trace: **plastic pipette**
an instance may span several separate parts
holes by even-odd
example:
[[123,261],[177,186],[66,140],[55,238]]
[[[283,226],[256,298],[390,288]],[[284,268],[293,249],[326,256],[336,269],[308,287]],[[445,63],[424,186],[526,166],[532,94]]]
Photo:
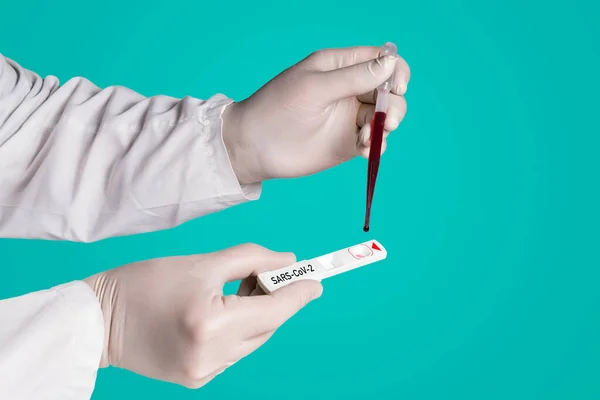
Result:
[[[384,128],[388,104],[389,94],[393,83],[394,73],[388,79],[377,88],[377,92],[375,112],[371,125],[371,132],[370,149],[368,163],[367,186],[366,207],[365,222],[363,230],[368,233],[370,226],[370,218],[371,206],[379,167]],[[397,56],[397,48],[395,44],[388,42],[383,45],[381,52],[381,56],[388,55]]]

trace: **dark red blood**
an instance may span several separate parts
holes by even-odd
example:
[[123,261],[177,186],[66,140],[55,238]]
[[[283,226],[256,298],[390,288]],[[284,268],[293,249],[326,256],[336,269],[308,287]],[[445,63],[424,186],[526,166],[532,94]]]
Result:
[[386,114],[385,112],[376,112],[371,123],[371,132],[370,149],[368,163],[367,192],[365,222],[363,230],[367,233],[369,231],[370,223],[371,206],[379,167],[383,136]]

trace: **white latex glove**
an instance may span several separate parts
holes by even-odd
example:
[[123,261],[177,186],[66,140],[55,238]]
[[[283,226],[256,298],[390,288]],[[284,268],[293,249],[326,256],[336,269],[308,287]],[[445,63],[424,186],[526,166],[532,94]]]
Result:
[[[277,269],[295,262],[295,256],[290,253],[277,253],[255,245],[243,245],[215,253],[158,259],[131,264],[93,276],[85,280],[92,287],[100,301],[105,321],[105,344],[101,366],[113,365],[151,378],[177,383],[190,388],[199,388],[231,365],[252,352],[268,340],[277,328],[312,300],[321,296],[322,288],[319,282],[306,280],[289,285],[269,295],[264,295],[256,285],[256,276],[263,271]],[[243,279],[237,295],[224,296],[222,290],[225,283]]]
[[[260,182],[267,179],[304,176],[329,168],[346,161],[357,155],[369,156],[370,122],[374,113],[376,88],[395,71],[395,77],[385,127],[385,136],[398,127],[406,112],[405,92],[408,84],[410,73],[407,63],[402,58],[379,57],[380,47],[354,47],[318,51],[280,74],[246,100],[228,106],[223,116],[224,121],[223,136],[236,174],[241,184]],[[386,147],[385,139],[382,145],[382,153]]]

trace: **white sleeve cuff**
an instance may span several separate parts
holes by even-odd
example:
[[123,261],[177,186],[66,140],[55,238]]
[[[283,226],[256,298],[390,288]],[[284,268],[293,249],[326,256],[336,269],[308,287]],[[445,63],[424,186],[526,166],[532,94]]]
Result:
[[32,293],[0,302],[0,374],[2,381],[0,388],[0,399],[18,399],[81,400],[90,398],[93,391],[104,343],[104,324],[99,303],[91,288],[84,282],[76,281],[47,290]]
[[224,206],[231,206],[246,201],[257,200],[260,196],[262,187],[261,183],[257,183],[245,185],[240,185],[232,166],[231,161],[224,142],[222,129],[223,125],[222,115],[225,110],[233,101],[222,95],[217,95],[209,100],[210,105],[206,112],[206,116],[207,132],[209,144],[208,148],[213,150],[211,155],[212,161],[211,165],[212,173],[215,178],[221,200]]

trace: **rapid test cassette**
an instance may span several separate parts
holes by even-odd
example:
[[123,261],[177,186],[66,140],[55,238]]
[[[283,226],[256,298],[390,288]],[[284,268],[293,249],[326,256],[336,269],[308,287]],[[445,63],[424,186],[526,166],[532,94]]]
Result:
[[387,252],[380,242],[372,240],[366,242],[308,260],[300,261],[286,267],[277,270],[264,272],[258,275],[257,281],[264,292],[268,294],[280,288],[297,281],[309,279],[319,281],[387,258]]

